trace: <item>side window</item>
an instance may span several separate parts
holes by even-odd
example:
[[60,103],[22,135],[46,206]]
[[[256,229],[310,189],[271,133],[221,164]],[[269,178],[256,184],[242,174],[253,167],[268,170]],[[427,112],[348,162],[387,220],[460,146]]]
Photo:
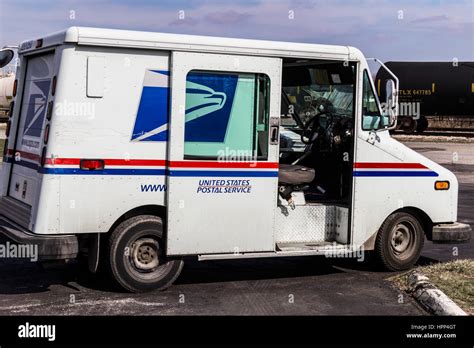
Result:
[[382,128],[381,119],[384,124],[381,113],[377,102],[377,98],[373,90],[370,82],[370,78],[367,70],[365,69],[363,79],[363,91],[362,112],[362,116],[363,122],[362,126],[363,130],[370,130]]
[[209,159],[232,161],[266,160],[268,156],[268,135],[270,82],[268,76],[263,74],[198,71],[193,70],[187,74],[186,90],[184,159]]

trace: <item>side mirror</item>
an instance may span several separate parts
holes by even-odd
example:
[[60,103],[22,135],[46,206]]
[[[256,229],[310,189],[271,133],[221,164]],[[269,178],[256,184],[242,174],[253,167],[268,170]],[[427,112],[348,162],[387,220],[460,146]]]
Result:
[[0,51],[0,68],[2,68],[9,64],[12,60],[14,57],[14,51],[10,49],[3,49],[1,50]]
[[397,123],[399,104],[398,106],[398,90],[395,81],[390,79],[386,81],[386,104],[389,118],[390,122],[388,128],[394,128]]
[[392,130],[396,128],[397,124],[397,120],[399,113],[399,105],[398,101],[399,89],[399,79],[383,62],[376,58],[367,58],[367,60],[371,60],[378,63],[390,76],[390,79],[386,81],[386,91],[385,110],[388,112],[384,112],[384,115],[389,117],[390,125],[384,128],[386,130]]

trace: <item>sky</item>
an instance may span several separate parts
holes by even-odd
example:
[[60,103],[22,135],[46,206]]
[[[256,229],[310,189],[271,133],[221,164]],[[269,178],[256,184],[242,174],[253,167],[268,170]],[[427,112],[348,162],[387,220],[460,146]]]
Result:
[[84,26],[205,35],[354,46],[362,50],[367,57],[376,57],[382,60],[431,61],[474,60],[474,0],[232,0],[68,0],[0,0],[0,47],[7,45],[18,45],[21,41],[35,38],[72,26]]

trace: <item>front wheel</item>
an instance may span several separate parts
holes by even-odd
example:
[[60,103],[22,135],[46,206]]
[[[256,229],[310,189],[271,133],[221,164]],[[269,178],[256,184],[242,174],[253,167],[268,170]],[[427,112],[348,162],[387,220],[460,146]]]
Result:
[[108,261],[109,271],[118,284],[126,290],[133,292],[144,292],[154,290],[162,290],[168,288],[178,278],[183,266],[183,261],[178,259],[167,259],[164,252],[164,241],[163,224],[161,218],[149,215],[145,215],[132,218],[123,222],[113,231],[108,244]]
[[417,218],[410,214],[403,212],[398,212],[389,216],[382,225],[377,236],[375,248],[377,257],[381,264],[387,269],[391,271],[399,271],[411,268],[417,261],[421,253],[424,242],[424,233],[421,225]]

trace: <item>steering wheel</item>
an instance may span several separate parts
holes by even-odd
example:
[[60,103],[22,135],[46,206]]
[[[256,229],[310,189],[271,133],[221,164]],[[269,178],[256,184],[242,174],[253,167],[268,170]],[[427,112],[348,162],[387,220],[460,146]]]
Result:
[[303,124],[307,124],[310,120],[318,115],[318,110],[316,106],[310,104],[306,106],[298,113],[298,115]]
[[314,142],[318,138],[319,132],[322,127],[319,122],[320,116],[324,115],[328,115],[328,111],[321,111],[321,112],[312,117],[309,121],[307,121],[305,125],[301,134],[301,141],[306,145],[308,145]]

